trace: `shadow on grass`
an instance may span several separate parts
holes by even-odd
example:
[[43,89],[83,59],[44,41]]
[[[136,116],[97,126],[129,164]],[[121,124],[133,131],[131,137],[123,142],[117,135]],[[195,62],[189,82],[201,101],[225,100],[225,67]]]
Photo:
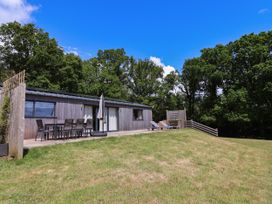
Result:
[[253,136],[249,137],[251,136],[246,137],[240,136],[225,136],[227,135],[223,136],[220,135],[220,136],[217,137],[224,138],[239,139],[254,140],[265,140],[272,141],[272,137],[259,137]]
[[23,157],[24,157],[29,153],[29,149],[28,148],[24,148],[23,151]]

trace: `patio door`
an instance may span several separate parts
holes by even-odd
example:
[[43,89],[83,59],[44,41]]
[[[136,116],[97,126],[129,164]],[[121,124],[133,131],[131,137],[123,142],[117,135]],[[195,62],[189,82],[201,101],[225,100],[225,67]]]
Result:
[[108,123],[109,121],[109,131],[117,131],[118,129],[118,109],[116,108],[109,108],[108,115],[109,113],[108,121],[109,119]]
[[84,123],[85,121],[86,123],[87,119],[93,119],[93,107],[91,106],[85,106],[84,109],[84,121],[85,119]]
[[85,105],[84,108],[84,122],[88,121],[86,120],[88,119],[92,119],[93,123],[93,129],[94,131],[98,130],[97,125],[96,116],[95,114],[96,108],[92,106]]

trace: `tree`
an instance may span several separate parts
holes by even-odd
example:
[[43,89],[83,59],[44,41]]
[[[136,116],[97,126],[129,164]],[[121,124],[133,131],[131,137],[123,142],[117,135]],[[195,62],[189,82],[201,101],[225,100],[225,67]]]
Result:
[[83,67],[81,59],[77,56],[73,54],[66,54],[64,57],[64,64],[59,73],[60,75],[59,77],[63,79],[60,82],[60,88],[61,90],[73,93],[77,93],[81,91],[80,87],[82,83],[83,75]]
[[205,63],[199,58],[194,58],[190,60],[186,60],[183,67],[182,74],[180,78],[181,85],[180,87],[182,91],[185,95],[186,97],[186,101],[188,105],[188,116],[191,120],[196,118],[195,108],[196,110],[196,99],[197,97],[201,97],[202,87],[202,86],[201,82],[203,82],[203,70],[202,65]]
[[[189,116],[206,124],[218,127],[222,135],[253,135],[263,137],[271,137],[272,129],[271,95],[272,85],[272,31],[255,34],[251,34],[243,36],[239,39],[226,45],[218,45],[213,48],[203,49],[200,57],[195,59],[187,60],[184,65],[181,80],[183,84],[183,90],[186,96],[189,108]],[[195,101],[197,93],[201,93],[196,105]],[[199,111],[196,115],[195,110]],[[221,93],[217,94],[220,89]]]
[[162,77],[160,87],[161,88],[157,89],[157,96],[154,101],[155,101],[153,108],[153,117],[158,121],[167,119],[166,118],[166,111],[169,110],[175,110],[183,108],[183,101],[181,100],[182,101],[178,100],[183,98],[182,97],[178,89],[178,82],[179,76],[177,72],[171,72],[171,73],[167,75],[163,78]]
[[271,134],[272,130],[272,61],[270,59],[264,63],[256,64],[249,73],[252,78],[252,89],[249,90],[249,97],[251,98],[250,102],[252,122],[254,123],[253,128],[256,135],[262,135],[267,138],[272,138]]
[[[123,49],[112,49],[110,50],[99,50],[97,56],[88,60],[84,62],[84,81],[81,88],[84,93],[88,94],[99,95],[103,93],[107,97],[123,99],[127,99],[126,74],[128,59]],[[93,84],[90,88],[89,84]]]
[[49,37],[49,34],[31,24],[22,25],[16,22],[4,24],[0,26],[0,65],[1,73],[8,73],[13,71],[17,73],[25,69],[27,74],[26,76],[27,86],[33,86],[43,88],[55,89],[59,89],[59,71],[63,64],[63,51],[58,45],[55,39]]
[[129,91],[131,95],[131,100],[134,100],[140,102],[148,102],[150,98],[157,96],[157,92],[160,87],[160,79],[161,79],[163,75],[163,71],[162,67],[155,65],[152,61],[148,60],[138,60],[138,61],[132,58],[131,57],[130,61],[128,73],[128,85]]

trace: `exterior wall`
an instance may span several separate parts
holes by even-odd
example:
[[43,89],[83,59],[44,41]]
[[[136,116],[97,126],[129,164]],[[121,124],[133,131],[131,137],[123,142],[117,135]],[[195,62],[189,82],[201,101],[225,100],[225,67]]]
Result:
[[[84,117],[84,105],[98,106],[98,102],[91,102],[79,100],[69,100],[51,97],[37,96],[31,95],[27,95],[25,100],[32,100],[41,101],[54,102],[56,103],[55,112],[56,117],[52,118],[25,118],[25,134],[24,139],[30,139],[35,138],[37,132],[37,128],[36,119],[42,119],[44,124],[53,123],[64,123],[64,120],[69,118],[76,119]],[[143,109],[143,120],[139,121],[133,121],[133,107],[121,107],[116,105],[108,104],[106,102],[106,107],[115,107],[119,109],[118,113],[119,117],[118,125],[119,127],[119,131],[131,130],[146,129],[150,128],[150,122],[152,119],[152,109]]]
[[132,130],[149,129],[150,127],[150,121],[152,121],[152,110],[150,109],[143,109],[143,120],[141,120],[137,121],[133,120],[133,107],[128,107],[130,108],[119,108],[119,130],[122,131]]
[[56,105],[56,116],[58,120],[58,122],[64,122],[65,119],[71,118],[76,119],[85,117],[84,116],[84,106],[83,104],[69,103],[61,102],[57,102]]
[[70,118],[76,119],[81,118],[83,118],[83,106],[82,104],[68,103],[60,102],[56,102],[56,106],[55,111],[56,117],[54,118],[36,118],[38,117],[32,118],[26,118],[25,121],[25,134],[24,138],[26,139],[30,139],[35,138],[37,131],[37,127],[36,120],[41,119],[42,119],[44,124],[53,123],[64,123],[64,120]]
[[56,103],[55,110],[55,117],[53,118],[41,118],[37,117],[31,118],[25,118],[25,134],[24,138],[26,139],[30,139],[35,138],[35,137],[37,133],[37,127],[36,120],[41,119],[42,119],[44,124],[53,123],[64,123],[65,118],[66,119],[72,118],[74,119],[83,118],[84,106],[82,103],[76,103],[76,101],[62,100],[56,98],[37,96],[30,96],[26,95],[26,100],[34,100],[39,101],[54,102]]

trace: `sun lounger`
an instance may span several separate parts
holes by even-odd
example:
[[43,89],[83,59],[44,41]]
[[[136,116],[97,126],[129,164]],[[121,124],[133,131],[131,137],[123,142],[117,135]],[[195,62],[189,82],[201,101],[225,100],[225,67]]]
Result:
[[174,127],[167,124],[163,121],[160,121],[160,125],[165,129],[173,129]]
[[156,129],[159,130],[161,130],[161,128],[156,122],[152,121],[149,123],[151,123],[151,127],[152,131]]

